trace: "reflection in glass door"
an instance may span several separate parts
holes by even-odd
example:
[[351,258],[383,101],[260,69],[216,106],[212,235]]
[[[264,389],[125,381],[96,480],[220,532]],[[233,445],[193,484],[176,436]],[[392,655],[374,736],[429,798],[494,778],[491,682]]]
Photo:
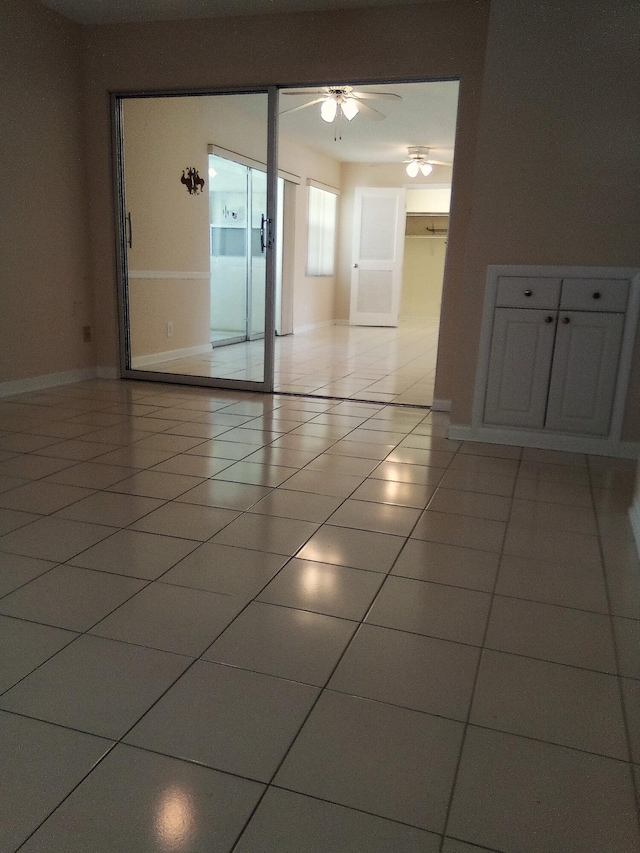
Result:
[[218,154],[209,154],[209,179],[211,250],[210,264],[211,276],[211,340],[213,348],[263,338],[265,331],[265,292],[262,284],[265,280],[266,266],[267,176],[265,170],[245,165]]
[[[275,126],[277,92],[188,96],[119,97],[115,99],[119,146],[119,174],[121,237],[121,303],[123,375],[133,378],[149,378],[271,391],[272,383],[274,259],[274,229],[268,225],[276,219]],[[274,166],[260,169],[208,154],[213,145],[237,152],[240,160]]]

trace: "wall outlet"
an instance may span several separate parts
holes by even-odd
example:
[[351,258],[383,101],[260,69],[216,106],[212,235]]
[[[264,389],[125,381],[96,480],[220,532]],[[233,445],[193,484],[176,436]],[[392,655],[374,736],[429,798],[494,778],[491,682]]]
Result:
[[174,329],[173,324],[173,322],[169,321],[166,325],[166,336],[169,337],[173,336]]
[[91,333],[91,327],[88,325],[82,327],[83,341],[86,342],[91,342],[92,338]]

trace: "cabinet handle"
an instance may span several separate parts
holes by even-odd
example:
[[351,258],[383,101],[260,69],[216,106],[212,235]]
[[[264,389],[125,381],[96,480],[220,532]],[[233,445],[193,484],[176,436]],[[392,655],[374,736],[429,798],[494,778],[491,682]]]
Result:
[[601,293],[599,292],[594,292],[592,296],[593,296],[594,299],[600,299],[601,297]]
[[546,316],[544,322],[547,323],[552,323],[553,321],[553,317],[551,316]]
[[531,297],[532,295],[532,291],[530,290],[525,290],[524,292],[524,296],[527,297]]
[[568,317],[563,317],[562,319],[562,323],[566,325],[570,323],[570,318]]

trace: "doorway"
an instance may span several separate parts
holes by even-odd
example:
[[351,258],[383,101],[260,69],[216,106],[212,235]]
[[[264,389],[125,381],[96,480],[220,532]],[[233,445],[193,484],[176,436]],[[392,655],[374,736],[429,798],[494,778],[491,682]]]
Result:
[[[322,103],[305,105],[315,93],[289,89],[290,97],[280,99],[283,108],[295,107],[279,117],[279,140],[292,138],[324,157],[316,166],[327,170],[332,161],[337,161],[339,198],[336,267],[333,275],[314,279],[298,268],[295,284],[293,337],[276,343],[276,391],[421,406],[433,404],[441,302],[448,234],[458,93],[458,81],[431,81],[419,83],[357,85],[357,91],[397,95],[394,99],[365,100],[386,117],[373,119],[365,111],[351,121],[343,120],[338,132],[320,117]],[[401,292],[384,284],[385,275],[392,279],[392,272],[383,270],[379,254],[382,244],[378,234],[371,237],[376,269],[365,269],[371,289],[360,304],[360,322],[353,322],[352,297],[358,302],[352,278],[362,278],[360,259],[353,254],[357,196],[366,188],[373,194],[406,193],[407,209],[406,225],[398,226],[386,258],[404,256]],[[414,177],[407,172],[411,148],[426,148],[427,175],[420,170]],[[320,290],[333,293],[332,314],[324,313],[317,294]],[[331,184],[330,176],[316,178]]]
[[[388,111],[386,136],[374,133],[364,114],[342,128],[340,140],[330,125],[331,145],[316,147],[317,118],[310,109],[307,130],[302,133],[280,121],[278,170],[287,180],[278,180],[275,158],[275,110],[269,119],[268,101],[277,102],[277,92],[116,98],[120,112],[123,295],[122,310],[124,376],[370,401],[430,405],[433,388],[438,332],[436,321],[429,332],[402,317],[395,330],[372,325],[353,328],[348,320],[353,200],[356,187],[415,186],[407,177],[403,162],[408,143],[425,139],[426,117],[439,112],[448,115],[435,156],[442,156],[450,139],[449,161],[453,160],[457,82],[389,84],[406,103],[413,125],[411,132]],[[338,248],[332,270],[313,275],[308,269],[308,188],[319,186],[340,195],[335,237]],[[172,184],[196,159],[207,182],[204,195],[187,193],[183,180],[176,185],[186,195],[169,201],[157,190],[170,172]],[[415,97],[421,86],[433,88],[431,110],[417,109]],[[451,179],[451,164],[436,167],[433,178],[443,183]],[[343,145],[358,120],[362,119],[356,148]],[[199,337],[184,339],[186,314],[199,329]],[[191,213],[205,205],[189,226],[184,215],[176,227],[173,212]],[[377,147],[376,163],[361,141],[370,136]],[[154,110],[166,110],[162,122],[152,115]],[[425,371],[425,346],[432,361]],[[288,287],[279,286],[279,275],[286,278]],[[413,393],[420,384],[423,393],[419,399]],[[385,84],[358,89],[387,89]],[[268,223],[277,221],[276,237]],[[453,86],[455,98],[445,92]]]

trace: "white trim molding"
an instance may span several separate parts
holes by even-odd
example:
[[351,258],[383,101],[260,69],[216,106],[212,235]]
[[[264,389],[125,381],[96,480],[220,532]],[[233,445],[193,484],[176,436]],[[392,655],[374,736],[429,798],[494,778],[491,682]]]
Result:
[[452,401],[449,399],[438,398],[434,398],[431,407],[432,411],[443,412],[450,412],[451,408]]
[[0,383],[0,397],[11,396],[57,386],[89,380],[97,377],[97,369],[93,366],[53,374],[49,374],[17,380]]
[[293,328],[293,334],[299,334],[312,331],[329,326],[336,325],[336,321],[332,320],[328,320],[306,325]]
[[471,426],[451,424],[447,431],[447,437],[458,440],[529,447],[541,449],[564,451],[632,459],[639,458],[640,444],[636,442],[617,441],[610,438],[601,438],[592,436],[550,432],[546,430],[533,430],[494,426]]
[[[639,557],[640,555],[640,493],[638,493],[633,503],[629,509],[629,517]],[[640,478],[640,471],[638,475]]]
[[131,369],[139,369],[157,363],[185,358],[209,353],[213,352],[211,344],[205,344],[196,346],[173,350],[154,353],[147,355],[135,357],[131,359]]
[[129,279],[147,279],[170,280],[210,280],[211,272],[190,271],[140,270],[129,270],[127,274]]
[[121,375],[120,371],[118,367],[110,366],[98,366],[96,369],[97,378],[102,379],[107,379],[111,380],[120,379]]

